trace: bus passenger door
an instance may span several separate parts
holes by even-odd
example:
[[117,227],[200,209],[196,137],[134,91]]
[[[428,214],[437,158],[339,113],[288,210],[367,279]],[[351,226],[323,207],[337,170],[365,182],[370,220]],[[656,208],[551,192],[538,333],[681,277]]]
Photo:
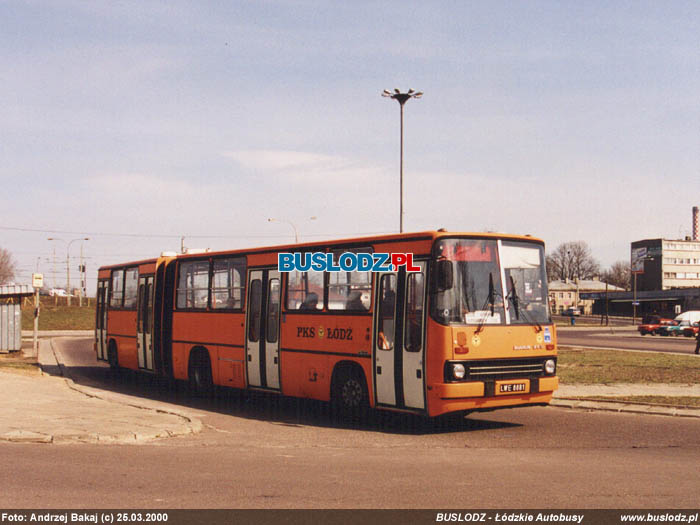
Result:
[[376,401],[378,405],[421,410],[425,408],[424,384],[425,380],[424,358],[425,354],[424,334],[425,330],[425,262],[413,262],[421,269],[417,272],[406,272],[402,267],[398,273],[388,272],[379,274],[375,303],[374,348],[374,374]]
[[374,375],[376,404],[396,406],[397,402],[395,377],[396,373],[396,327],[397,287],[398,273],[379,273],[378,290],[376,294],[374,342]]
[[137,313],[137,343],[138,365],[140,369],[153,370],[153,332],[152,328],[153,320],[153,293],[154,289],[153,282],[153,276],[140,276],[139,281]]
[[108,281],[98,281],[96,313],[96,332],[97,354],[97,358],[101,360],[107,360],[107,303]]
[[254,387],[280,390],[279,359],[280,301],[281,297],[280,275],[278,270],[268,270],[250,270],[248,280],[248,304],[246,324],[246,358],[248,385]]
[[402,350],[404,404],[407,408],[424,409],[425,405],[424,387],[425,325],[426,262],[415,262],[414,264],[422,269],[418,272],[407,272],[405,280]]

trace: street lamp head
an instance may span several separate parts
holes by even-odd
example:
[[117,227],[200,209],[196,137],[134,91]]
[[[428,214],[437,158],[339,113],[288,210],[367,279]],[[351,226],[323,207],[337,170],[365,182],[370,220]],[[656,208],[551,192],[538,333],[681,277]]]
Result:
[[385,89],[381,94],[384,98],[385,97],[391,98],[399,102],[399,104],[403,106],[409,99],[414,98],[418,99],[423,96],[423,92],[417,92],[413,89],[409,89],[407,93],[401,93],[399,89],[394,89],[394,93],[392,93],[388,90]]

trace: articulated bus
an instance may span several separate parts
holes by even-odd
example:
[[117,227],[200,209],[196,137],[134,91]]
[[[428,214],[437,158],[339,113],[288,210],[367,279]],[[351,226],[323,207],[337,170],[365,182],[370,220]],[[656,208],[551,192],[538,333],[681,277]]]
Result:
[[[120,367],[189,382],[194,390],[208,393],[216,386],[261,390],[288,396],[328,401],[345,413],[374,408],[415,413],[429,417],[508,407],[548,404],[558,384],[556,373],[556,333],[550,317],[543,242],[534,237],[485,233],[454,233],[443,231],[401,234],[243,250],[162,255],[154,259],[99,268],[98,280],[95,349],[98,360]],[[316,271],[303,267],[281,272],[279,253],[307,254],[320,252],[334,262],[344,254],[413,254],[412,267],[387,265],[380,271]]]

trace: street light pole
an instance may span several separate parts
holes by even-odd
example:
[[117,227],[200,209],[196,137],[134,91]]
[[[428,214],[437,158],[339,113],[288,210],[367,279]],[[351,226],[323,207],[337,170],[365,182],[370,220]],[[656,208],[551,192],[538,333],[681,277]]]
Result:
[[633,325],[636,324],[636,311],[637,301],[636,297],[637,291],[637,276],[638,272],[634,272],[634,276],[633,295]]
[[56,238],[50,237],[46,240],[53,241],[59,241],[63,242],[67,244],[66,267],[67,279],[66,284],[67,290],[67,305],[70,306],[71,304],[70,277],[70,247],[73,242],[80,240],[91,240],[88,238],[76,238],[69,241],[68,242],[60,238]]
[[407,101],[412,98],[421,98],[423,94],[422,92],[416,92],[410,88],[407,93],[401,93],[399,89],[394,89],[394,94],[387,90],[386,89],[382,92],[382,96],[394,99],[400,104],[400,222],[400,233],[403,233],[403,153],[404,135],[403,131],[404,127],[404,106]]
[[83,296],[86,295],[86,279],[83,252],[83,244],[81,241],[80,250],[80,263],[79,268],[80,282],[80,286],[79,307],[82,307],[83,303]]
[[[69,257],[70,247],[72,243],[79,240],[82,241],[91,240],[86,237],[84,238],[79,238],[73,239],[68,243],[67,250],[67,263],[69,269]],[[72,305],[71,304],[70,281],[70,271],[68,270],[67,278],[68,280],[68,306]],[[81,259],[82,257],[82,242],[81,244]],[[79,301],[80,306],[82,306],[82,300]]]
[[[275,218],[268,218],[268,222],[276,222],[283,223],[287,224],[291,226],[294,232],[295,240],[295,244],[298,244],[299,241],[298,236],[298,230],[295,224],[290,221],[277,219]],[[316,220],[317,218],[316,216],[312,216],[307,220]]]

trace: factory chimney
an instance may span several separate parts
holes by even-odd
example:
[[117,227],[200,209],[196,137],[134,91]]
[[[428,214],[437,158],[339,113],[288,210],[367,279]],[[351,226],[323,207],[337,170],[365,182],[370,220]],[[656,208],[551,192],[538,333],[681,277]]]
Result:
[[700,240],[700,209],[695,205],[692,209],[693,222],[692,235],[692,240],[696,241]]

